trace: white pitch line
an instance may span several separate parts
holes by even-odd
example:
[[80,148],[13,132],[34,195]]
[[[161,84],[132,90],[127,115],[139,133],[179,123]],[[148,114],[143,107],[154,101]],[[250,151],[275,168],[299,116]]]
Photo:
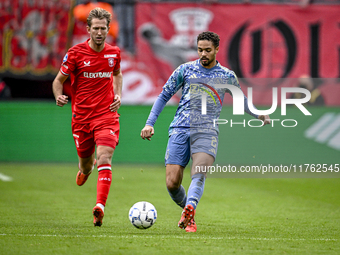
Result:
[[1,173],[0,174],[0,180],[4,181],[5,182],[9,182],[13,180],[13,178],[9,176],[5,175]]
[[133,238],[133,239],[137,238],[150,239],[156,238],[167,239],[175,238],[173,239],[193,239],[216,240],[246,240],[267,241],[333,241],[337,242],[339,239],[325,238],[308,239],[300,238],[258,238],[236,237],[222,237],[200,236],[176,236],[170,237],[167,235],[154,236],[150,235],[93,235],[63,235],[41,234],[12,234],[0,233],[0,236],[11,236],[34,237],[47,237],[70,238],[108,238],[123,238],[128,239]]

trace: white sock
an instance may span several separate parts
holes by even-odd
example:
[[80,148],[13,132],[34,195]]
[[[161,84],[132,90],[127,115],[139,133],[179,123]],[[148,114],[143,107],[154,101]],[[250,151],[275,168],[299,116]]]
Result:
[[102,203],[97,203],[96,206],[99,206],[103,211],[104,213],[104,207],[105,209],[104,205],[100,204]]

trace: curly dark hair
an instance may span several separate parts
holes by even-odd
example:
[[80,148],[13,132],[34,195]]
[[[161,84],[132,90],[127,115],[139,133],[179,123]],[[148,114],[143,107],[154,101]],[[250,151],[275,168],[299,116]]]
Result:
[[220,40],[219,35],[213,32],[209,31],[205,31],[205,32],[200,33],[197,38],[197,44],[198,42],[198,41],[203,40],[211,41],[216,49],[219,45]]

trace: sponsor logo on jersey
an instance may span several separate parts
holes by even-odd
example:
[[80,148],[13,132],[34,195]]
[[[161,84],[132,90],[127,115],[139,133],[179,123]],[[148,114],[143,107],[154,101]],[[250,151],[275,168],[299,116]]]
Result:
[[109,78],[111,77],[113,72],[112,71],[110,72],[97,72],[95,73],[83,72],[84,77],[87,78]]
[[117,54],[108,54],[103,56],[105,57],[103,58],[112,58],[117,57]]
[[114,66],[114,58],[109,58],[108,61],[109,66],[112,67]]
[[85,60],[84,62],[84,66],[90,66],[90,61],[86,62]]
[[66,62],[68,58],[68,54],[66,54],[63,59],[63,63],[65,63]]
[[[210,89],[216,96],[219,100],[219,101],[222,106],[222,102],[220,97],[216,90],[211,86],[207,84],[198,82],[202,85]],[[200,87],[198,87],[202,90],[209,94],[209,95],[213,100],[215,104],[216,105],[217,105],[216,101],[214,97],[207,89]]]

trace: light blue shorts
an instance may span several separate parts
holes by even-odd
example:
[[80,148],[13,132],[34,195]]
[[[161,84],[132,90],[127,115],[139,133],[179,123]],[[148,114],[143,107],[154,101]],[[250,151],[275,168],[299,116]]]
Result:
[[218,145],[218,138],[217,133],[209,133],[188,131],[184,131],[173,134],[169,137],[168,143],[165,156],[165,165],[169,164],[173,164],[180,165],[186,167],[190,159],[192,154],[200,152],[206,153],[216,158],[216,156]]

